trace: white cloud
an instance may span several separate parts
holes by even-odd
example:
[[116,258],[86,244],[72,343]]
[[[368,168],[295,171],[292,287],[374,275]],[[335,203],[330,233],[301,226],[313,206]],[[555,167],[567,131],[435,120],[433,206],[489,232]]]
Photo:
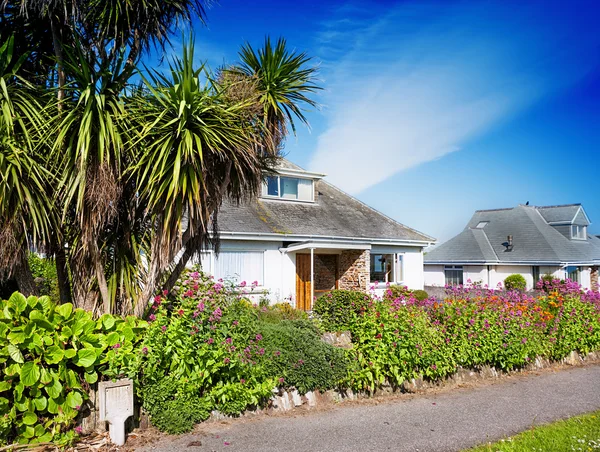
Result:
[[574,55],[556,55],[554,50],[571,30],[569,22],[561,29],[546,27],[533,10],[521,9],[516,19],[508,9],[485,9],[480,6],[458,6],[443,8],[420,4],[404,4],[371,21],[369,26],[357,29],[355,20],[332,19],[324,28],[321,38],[327,93],[329,126],[320,136],[310,167],[328,174],[331,182],[352,193],[357,193],[384,180],[396,173],[456,151],[468,141],[535,102],[582,77],[592,64],[566,66],[573,62]]

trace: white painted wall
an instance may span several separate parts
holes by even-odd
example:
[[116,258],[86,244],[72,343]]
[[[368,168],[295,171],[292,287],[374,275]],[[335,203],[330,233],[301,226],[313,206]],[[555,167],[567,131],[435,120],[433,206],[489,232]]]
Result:
[[[534,286],[532,267],[525,265],[493,265],[489,266],[489,273],[487,266],[479,266],[463,265],[463,279],[465,283],[470,279],[473,283],[480,281],[493,289],[497,289],[500,282],[503,288],[505,278],[512,274],[520,274],[525,278],[527,285],[527,289],[531,290]],[[424,265],[424,270],[425,286],[445,286],[444,265]],[[540,266],[540,276],[549,274],[559,279],[564,279],[566,275],[564,268],[556,266]],[[585,289],[591,289],[591,267],[581,267],[580,278],[580,284]]]
[[424,265],[424,282],[425,286],[445,286],[445,282],[444,265]]
[[[296,280],[296,253],[283,253],[278,250],[283,246],[282,242],[259,241],[253,240],[235,240],[221,239],[221,251],[263,251],[263,284],[255,289],[256,294],[249,297],[256,303],[261,297],[260,293],[266,289],[269,293],[268,297],[272,303],[284,301],[288,301],[295,306]],[[403,258],[403,269],[404,277],[402,283],[412,289],[422,289],[424,284],[423,265],[423,256],[422,249],[418,247],[382,246],[373,246],[371,252],[375,254],[401,254]],[[212,258],[206,258],[207,267],[205,271],[212,272],[214,264],[214,253]],[[381,295],[385,289],[383,285],[376,290],[376,294]]]

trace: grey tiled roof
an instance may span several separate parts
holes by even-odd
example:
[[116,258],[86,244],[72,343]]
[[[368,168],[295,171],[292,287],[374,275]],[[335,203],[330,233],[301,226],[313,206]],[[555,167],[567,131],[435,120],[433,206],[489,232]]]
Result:
[[[572,220],[579,207],[569,206],[546,207],[542,209],[537,207],[520,205],[514,208],[476,211],[464,230],[455,237],[427,253],[424,258],[426,263],[466,263],[470,262],[503,263],[529,262],[534,263],[590,263],[594,261],[600,262],[600,239],[590,234],[587,240],[570,240],[547,222],[550,217],[555,221],[561,221],[569,215],[568,221]],[[509,252],[504,244],[510,234],[513,238],[513,247]],[[483,228],[478,229],[477,225],[483,222],[488,222]],[[552,208],[559,210],[557,214],[551,213]]]
[[[223,203],[218,215],[219,229],[223,232],[254,233],[274,233],[294,236],[337,237],[434,242],[434,238],[406,226],[390,218],[349,195],[323,180],[318,180],[315,186],[317,197],[316,203],[298,202],[282,200],[259,199],[239,205],[228,202]],[[288,161],[284,161],[282,167],[300,170],[302,169]]]
[[569,204],[571,205],[546,206],[536,207],[544,219],[549,223],[571,223],[577,213],[577,224],[582,224],[586,225],[590,223],[585,220],[585,215],[580,212],[581,206],[580,204]]

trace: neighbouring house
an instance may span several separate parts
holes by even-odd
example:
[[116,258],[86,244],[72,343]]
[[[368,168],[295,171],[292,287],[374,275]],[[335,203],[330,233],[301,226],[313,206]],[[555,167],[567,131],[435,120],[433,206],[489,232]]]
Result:
[[218,219],[221,244],[219,253],[207,252],[200,254],[201,267],[216,278],[232,279],[239,283],[245,282],[248,287],[255,285],[253,292],[268,291],[270,302],[287,301],[300,309],[311,310],[313,299],[334,289],[373,290],[381,295],[387,284],[402,284],[412,289],[423,289],[423,249],[434,243],[435,239],[401,224],[370,207],[323,180],[324,174],[306,171],[284,159],[276,175],[268,178],[258,199],[240,205],[225,203],[219,212]]
[[583,207],[579,204],[540,206],[520,205],[514,208],[478,210],[461,233],[427,253],[424,258],[425,286],[437,286],[462,284],[468,281],[479,282],[494,288],[511,274],[520,274],[525,277],[528,289],[533,288],[542,275],[550,274],[560,279],[568,278],[578,282],[586,289],[598,290],[598,270],[600,263],[600,238],[588,233],[589,219]]

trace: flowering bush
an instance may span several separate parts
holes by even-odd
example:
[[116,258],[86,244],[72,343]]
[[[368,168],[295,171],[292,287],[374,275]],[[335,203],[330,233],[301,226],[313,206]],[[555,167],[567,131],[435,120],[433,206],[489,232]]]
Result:
[[[217,409],[225,414],[239,414],[249,406],[258,405],[269,396],[275,383],[267,377],[258,359],[264,352],[261,343],[262,337],[257,332],[257,312],[239,295],[232,295],[221,282],[215,282],[197,272],[188,272],[180,282],[175,292],[167,296],[157,296],[151,308],[150,325],[140,352],[142,359],[139,369],[139,394],[154,423],[165,431],[176,433],[189,430],[193,424],[207,417],[212,409]],[[179,416],[178,410],[186,411],[189,415]]]
[[570,281],[555,281],[546,285],[547,293],[537,297],[517,291],[506,292],[490,290],[479,285],[450,287],[444,300],[426,299],[420,300],[407,291],[394,299],[391,293],[386,293],[381,301],[372,296],[360,310],[337,308],[340,312],[346,312],[347,317],[329,326],[333,329],[349,328],[353,342],[352,358],[354,366],[346,383],[357,389],[374,390],[386,381],[397,386],[405,380],[418,375],[433,379],[451,374],[460,366],[476,368],[487,364],[507,371],[526,365],[538,356],[561,360],[573,350],[583,354],[600,349],[600,293],[582,291],[579,285]]
[[84,408],[87,397],[86,389],[104,376],[110,378],[119,376],[128,369],[135,368],[136,355],[133,351],[147,323],[134,317],[122,318],[107,314],[95,321],[89,312],[74,308],[71,304],[55,305],[48,296],[27,298],[16,292],[9,299],[0,303],[0,445],[16,441],[20,443],[36,443],[52,441],[59,444],[69,444],[76,436],[75,421]]

